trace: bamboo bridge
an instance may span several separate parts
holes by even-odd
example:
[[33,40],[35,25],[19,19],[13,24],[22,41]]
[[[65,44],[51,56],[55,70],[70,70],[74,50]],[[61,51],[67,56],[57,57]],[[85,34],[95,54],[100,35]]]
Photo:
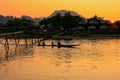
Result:
[[[5,50],[5,57],[7,61],[8,59],[10,50],[13,46],[17,48],[20,47],[26,47],[24,48],[28,49],[34,45],[36,45],[41,44],[39,43],[45,40],[47,40],[54,36],[54,35],[59,34],[62,32],[58,30],[60,29],[53,28],[51,29],[42,29],[39,27],[34,27],[30,26],[28,27],[0,27],[0,46],[4,46],[3,47]],[[1,61],[1,56],[0,59]]]
[[16,46],[19,46],[19,42],[21,38],[22,39],[25,41],[26,48],[29,44],[27,43],[30,43],[30,45],[34,45],[36,43],[41,43],[39,42],[48,38],[47,32],[44,32],[44,33],[40,31],[40,27],[11,27],[7,28],[0,28],[0,44],[3,44],[7,50],[8,48],[9,50],[9,44],[10,46],[9,41],[10,40],[12,39],[15,43]]
[[[22,46],[27,47],[25,48],[29,48],[29,47],[40,43],[41,41],[49,39],[51,35],[52,37],[53,33],[50,33],[54,31],[45,31],[47,30],[43,31],[42,31],[40,27],[6,27],[8,28],[4,27],[4,28],[0,28],[0,45],[4,46],[5,50],[5,59],[8,60],[9,55],[9,51],[11,47],[11,45],[13,45],[17,47]],[[23,44],[19,43],[21,42],[22,39]],[[0,60],[1,62],[1,57]]]

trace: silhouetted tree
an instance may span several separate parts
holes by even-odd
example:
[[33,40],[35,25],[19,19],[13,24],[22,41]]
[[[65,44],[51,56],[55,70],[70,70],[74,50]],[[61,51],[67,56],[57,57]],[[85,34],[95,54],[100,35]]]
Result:
[[65,13],[65,15],[63,17],[62,22],[62,26],[65,27],[63,28],[67,30],[68,29],[73,27],[74,26],[73,19],[73,17],[69,14],[71,13]]
[[49,23],[47,19],[45,18],[39,22],[39,25],[48,25]]
[[70,29],[78,27],[80,21],[83,21],[83,19],[78,16],[73,16],[68,12],[69,13],[65,13],[65,17],[64,15],[62,19],[62,24],[63,28],[67,30]]
[[120,21],[118,20],[119,21],[115,21],[114,24],[120,28]]
[[58,13],[55,15],[49,18],[45,19],[44,19],[38,23],[41,25],[51,26],[57,29],[60,29],[61,27],[65,29],[66,30],[77,27],[79,26],[79,22],[82,21],[84,21],[83,18],[78,17],[80,16],[73,16],[68,12],[69,13],[65,13],[64,16],[60,16],[62,15],[59,13]]
[[35,23],[33,21],[29,20],[22,18],[24,19],[16,18],[12,20],[10,20],[4,25],[7,27],[22,27],[31,26]]
[[49,24],[54,27],[60,27],[62,22],[62,20],[61,22],[62,18],[60,14],[61,13],[57,13],[56,15],[50,18],[48,18]]
[[88,18],[87,20],[88,28],[90,24],[91,25],[95,26],[97,30],[99,30],[101,25],[103,25],[101,23],[103,19],[104,18],[99,17],[96,15],[91,18]]
[[23,19],[21,19],[22,24],[24,27],[29,26],[33,26],[34,25],[34,21],[25,19],[24,17]]

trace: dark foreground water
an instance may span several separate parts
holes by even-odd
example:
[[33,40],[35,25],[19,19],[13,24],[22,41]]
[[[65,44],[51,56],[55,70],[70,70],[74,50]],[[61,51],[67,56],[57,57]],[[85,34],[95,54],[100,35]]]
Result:
[[[103,40],[78,40],[64,41],[60,41],[64,44],[81,44],[81,45],[74,48],[61,48],[53,47],[55,48],[47,47],[42,47],[34,46],[28,49],[27,48],[26,50],[24,46],[14,49],[16,47],[10,46],[12,47],[8,57],[1,61],[0,66],[0,80],[120,80],[120,40],[118,39],[105,39]],[[5,57],[5,52],[3,47],[4,46],[0,45],[1,52],[0,53],[1,57],[0,55],[1,60],[4,55]],[[46,42],[46,44],[50,44],[51,40],[50,40]]]

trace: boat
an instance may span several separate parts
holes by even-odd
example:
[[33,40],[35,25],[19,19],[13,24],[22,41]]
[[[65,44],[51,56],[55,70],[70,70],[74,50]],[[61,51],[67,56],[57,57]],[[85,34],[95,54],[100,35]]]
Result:
[[38,43],[38,46],[47,46],[56,47],[60,48],[61,47],[66,47],[71,48],[77,46],[81,45],[80,44],[76,45],[62,45],[62,44],[58,46],[59,45],[39,45]]
[[78,46],[80,45],[60,45],[60,47],[73,47]]

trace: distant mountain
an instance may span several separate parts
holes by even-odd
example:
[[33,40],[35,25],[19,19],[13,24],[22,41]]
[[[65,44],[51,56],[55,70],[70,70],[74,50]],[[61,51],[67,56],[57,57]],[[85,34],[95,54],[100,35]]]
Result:
[[33,20],[36,26],[37,25],[38,25],[40,21],[44,19],[46,17],[40,17],[38,18],[33,18]]
[[78,16],[82,18],[86,18],[81,15],[73,11],[65,10],[57,10],[55,11],[49,16],[47,17],[49,18],[54,16],[59,13],[61,16],[64,16],[66,12],[67,14],[68,12],[73,16]]
[[[78,16],[82,18],[83,18],[83,19],[86,23],[87,19],[86,18],[79,14],[73,11],[67,10],[57,10],[55,11],[51,14],[51,15],[47,17],[43,17],[33,18],[29,16],[25,15],[23,15],[19,18],[23,19],[23,18],[34,21],[35,25],[38,25],[41,20],[45,18],[49,18],[54,16],[59,13],[61,16],[64,16],[66,12],[67,14],[68,12],[73,16]],[[12,16],[4,16],[0,15],[0,23],[3,25],[7,23],[7,21],[12,20],[15,18]]]
[[67,10],[55,10],[50,16],[46,17],[34,18],[29,17],[31,16],[28,16],[24,15],[20,17],[23,18],[34,21],[36,26],[37,25],[38,25],[41,20],[45,18],[50,18],[54,16],[59,13],[61,16],[64,16],[66,12],[67,14],[68,12],[73,16],[78,16],[84,20],[86,23],[87,21],[87,19],[81,15],[73,11]]
[[26,15],[23,15],[19,18],[23,19],[23,18],[28,20],[32,20],[32,18],[31,17]]
[[23,19],[24,17],[25,19],[34,21],[34,24],[36,25],[40,24],[38,23],[45,17],[33,18],[32,17],[25,15],[23,15],[19,18]]

